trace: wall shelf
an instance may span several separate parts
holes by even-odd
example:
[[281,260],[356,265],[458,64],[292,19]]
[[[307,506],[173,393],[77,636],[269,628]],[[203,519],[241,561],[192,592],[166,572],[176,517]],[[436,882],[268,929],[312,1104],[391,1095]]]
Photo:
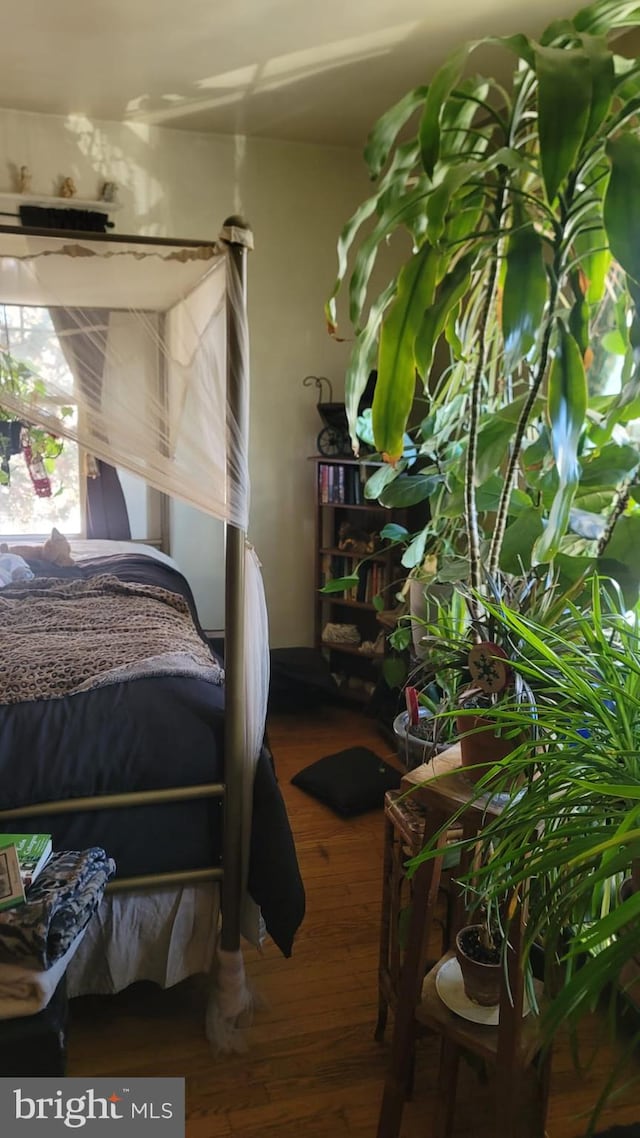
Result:
[[66,198],[60,196],[28,193],[21,193],[14,191],[0,191],[0,212],[4,206],[14,206],[16,213],[20,204],[49,208],[68,209],[79,209],[90,210],[109,214],[121,208],[121,203],[87,199],[78,197]]

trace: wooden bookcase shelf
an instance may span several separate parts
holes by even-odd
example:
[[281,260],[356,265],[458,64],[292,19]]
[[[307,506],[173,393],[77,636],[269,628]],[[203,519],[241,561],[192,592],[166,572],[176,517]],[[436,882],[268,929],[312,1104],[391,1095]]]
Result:
[[[385,610],[393,607],[394,584],[400,584],[406,574],[400,565],[401,549],[374,548],[381,529],[390,521],[410,527],[409,510],[389,509],[364,497],[364,485],[379,463],[349,458],[315,456],[312,460],[315,465],[315,581],[314,621],[316,646],[324,653],[346,699],[365,704],[374,693],[384,655],[383,643],[389,631],[378,621],[378,611],[373,602],[374,596],[383,594]],[[349,594],[319,592],[328,580],[351,575],[360,562],[359,585]],[[329,624],[356,626],[359,638],[358,643],[325,640],[324,631]],[[369,554],[349,547],[349,541],[368,540],[375,544]]]

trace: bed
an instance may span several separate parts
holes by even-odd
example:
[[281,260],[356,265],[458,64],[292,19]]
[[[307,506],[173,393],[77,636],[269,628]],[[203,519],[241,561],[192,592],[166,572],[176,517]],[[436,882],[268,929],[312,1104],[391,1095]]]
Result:
[[[291,833],[268,751],[263,744],[268,680],[266,614],[257,558],[247,539],[247,344],[244,317],[244,231],[230,225],[222,245],[71,236],[0,228],[0,303],[43,304],[55,315],[55,331],[71,338],[79,413],[73,427],[56,413],[62,398],[53,381],[38,379],[29,392],[2,389],[4,410],[77,440],[99,458],[127,468],[164,493],[172,493],[226,521],[225,673],[200,628],[189,585],[171,560],[146,549],[75,549],[74,565],[62,569],[29,558],[35,579],[0,592],[6,646],[15,639],[13,663],[4,665],[4,694],[0,708],[0,827],[6,831],[37,828],[52,832],[57,847],[103,846],[119,866],[115,886],[83,942],[69,972],[70,993],[115,990],[143,977],[169,985],[216,962],[208,1012],[207,1033],[220,1047],[247,999],[241,971],[240,933],[258,943],[263,926],[287,956],[305,907]],[[75,642],[86,640],[83,664],[58,666],[55,646],[69,645],[69,627]],[[47,664],[35,685],[26,674],[34,643]],[[124,658],[129,625],[139,631],[133,662]],[[158,639],[145,651],[145,619]],[[113,627],[114,661],[104,655]],[[175,652],[166,625],[180,637]]]

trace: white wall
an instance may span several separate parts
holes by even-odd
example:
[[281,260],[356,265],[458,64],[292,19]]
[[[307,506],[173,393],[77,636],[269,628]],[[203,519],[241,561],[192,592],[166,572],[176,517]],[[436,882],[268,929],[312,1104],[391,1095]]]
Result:
[[[336,272],[335,242],[343,224],[366,190],[361,155],[345,149],[220,136],[118,123],[92,122],[80,116],[67,118],[0,110],[0,190],[13,188],[16,170],[24,163],[32,170],[32,192],[55,193],[62,175],[73,176],[80,198],[96,197],[102,180],[116,180],[123,209],[113,215],[118,232],[210,239],[230,213],[242,212],[253,226],[256,248],[249,260],[249,308],[252,362],[251,446],[250,467],[252,479],[251,536],[262,561],[270,619],[272,647],[312,642],[313,543],[314,539],[312,465],[306,460],[315,450],[315,439],[321,424],[316,408],[316,391],[301,385],[304,374],[327,374],[334,382],[334,398],[340,399],[348,347],[328,338],[322,307]],[[177,502],[174,512],[174,554],[192,582],[205,627],[222,628],[222,543],[219,524]]]

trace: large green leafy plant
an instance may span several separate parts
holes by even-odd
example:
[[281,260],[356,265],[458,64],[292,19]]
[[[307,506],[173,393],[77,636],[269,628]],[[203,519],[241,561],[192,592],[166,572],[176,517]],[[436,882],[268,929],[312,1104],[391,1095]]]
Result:
[[[521,34],[494,40],[515,61],[511,85],[466,73],[478,43],[465,44],[448,59],[428,86],[415,88],[381,118],[370,135],[365,157],[377,188],[347,223],[339,242],[339,274],[327,309],[331,328],[337,328],[339,293],[348,286],[348,308],[356,336],[346,382],[346,403],[353,440],[357,444],[357,407],[372,366],[379,371],[370,421],[376,450],[388,461],[368,490],[389,505],[429,500],[430,520],[404,554],[408,569],[420,564],[426,550],[462,558],[462,574],[476,591],[482,588],[481,563],[494,575],[500,567],[511,572],[549,564],[573,581],[595,564],[617,576],[631,601],[637,593],[639,573],[634,551],[640,536],[640,508],[636,501],[640,451],[628,426],[640,413],[637,359],[640,339],[636,308],[640,276],[640,65],[615,53],[608,44],[609,33],[640,23],[640,7],[622,0],[603,0],[548,28],[537,41]],[[371,295],[370,281],[381,248],[389,243],[405,251],[404,261],[379,295]],[[416,436],[419,463],[412,467],[405,445],[407,428]],[[392,540],[408,540],[409,535],[393,532]]]

